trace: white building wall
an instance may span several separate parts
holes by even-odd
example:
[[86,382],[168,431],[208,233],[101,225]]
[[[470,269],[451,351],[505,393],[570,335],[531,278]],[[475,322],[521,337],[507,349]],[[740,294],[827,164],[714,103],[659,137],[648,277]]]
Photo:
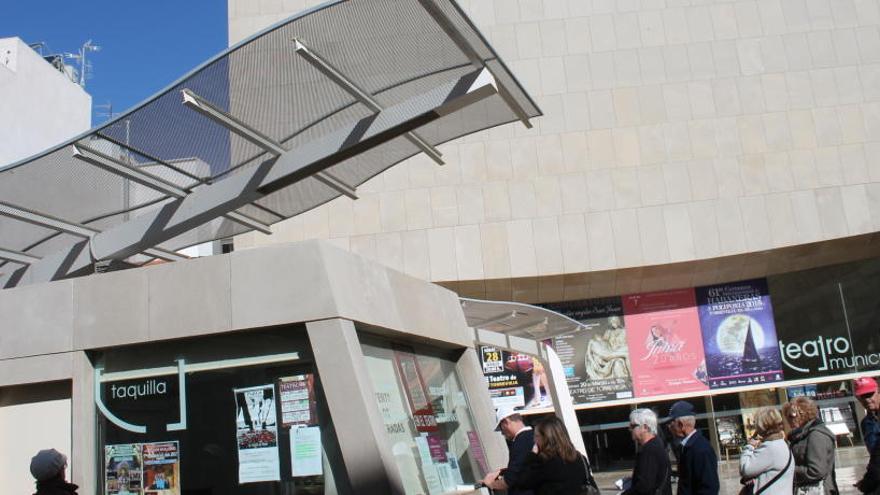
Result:
[[43,449],[53,448],[67,455],[70,464],[74,460],[70,458],[71,448],[71,399],[59,399],[47,401],[29,402],[7,405],[0,405],[0,477],[3,481],[3,493],[14,493],[27,494],[35,492],[34,480],[29,469],[31,457]]
[[[880,1],[870,0],[464,0],[460,3],[545,112],[530,132],[518,124],[500,127],[440,147],[448,163],[442,168],[419,156],[377,177],[359,190],[359,201],[341,198],[275,227],[274,236],[253,233],[237,238],[238,248],[316,237],[328,238],[339,245],[416,276],[447,283],[471,295],[532,301],[565,299],[642,290],[665,285],[687,286],[764,273],[801,258],[788,255],[774,259],[753,254],[880,231]],[[268,1],[228,0],[231,43],[318,1]],[[656,266],[676,268],[661,278]],[[722,257],[740,254],[735,265]],[[821,249],[803,248],[805,258]],[[621,270],[638,274],[623,280]]]
[[89,129],[91,124],[91,97],[78,85],[45,61],[19,38],[0,38],[0,167],[4,166],[35,154]]

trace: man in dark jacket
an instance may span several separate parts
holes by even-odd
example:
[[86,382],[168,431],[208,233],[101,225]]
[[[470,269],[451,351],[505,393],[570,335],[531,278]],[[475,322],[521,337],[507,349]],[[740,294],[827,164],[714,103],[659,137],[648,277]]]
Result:
[[533,490],[526,490],[508,489],[508,485],[515,486],[525,472],[527,460],[534,447],[534,433],[531,427],[526,426],[521,415],[513,409],[499,409],[496,413],[496,431],[500,431],[508,442],[509,456],[507,467],[489,473],[481,482],[493,490],[507,490],[508,495],[533,495]]
[[67,457],[54,449],[46,449],[40,451],[31,459],[30,468],[31,473],[36,481],[36,491],[35,495],[76,495],[77,485],[66,482],[65,477],[65,470],[67,466]]
[[639,447],[630,487],[624,491],[622,495],[671,495],[671,485],[670,481],[671,465],[665,447],[657,436],[657,418],[655,413],[648,409],[635,409],[630,415],[630,421],[629,428],[633,439]]
[[[854,391],[857,397],[866,410],[867,416],[874,419],[873,424],[869,423],[868,428],[877,427],[877,416],[880,412],[880,395],[876,381],[870,378],[859,378],[855,384]],[[864,493],[877,493],[880,489],[880,439],[875,436],[869,449],[870,453],[870,459],[864,476],[856,485],[859,490]],[[867,426],[863,420],[862,424],[866,445],[869,443],[869,433],[865,431]],[[878,431],[874,430],[873,434],[877,435]]]
[[717,458],[714,450],[707,439],[695,428],[696,420],[694,407],[690,403],[683,401],[678,401],[672,405],[667,419],[670,431],[674,437],[680,439],[681,445],[681,451],[678,462],[678,495],[718,495],[720,488]]
[[862,377],[854,380],[854,394],[865,409],[866,413],[860,424],[864,443],[869,453],[873,451],[875,446],[880,442],[880,418],[877,417],[880,412],[880,394],[877,383],[874,378],[866,377]]

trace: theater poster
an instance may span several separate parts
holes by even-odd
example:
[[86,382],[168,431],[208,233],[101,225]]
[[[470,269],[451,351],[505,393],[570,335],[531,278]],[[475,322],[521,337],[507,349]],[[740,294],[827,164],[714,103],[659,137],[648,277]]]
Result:
[[539,360],[531,355],[507,351],[491,346],[480,346],[479,353],[484,376],[488,384],[491,399],[495,408],[531,409],[548,407],[552,406],[547,377],[543,366]]
[[272,383],[248,388],[234,389],[236,408],[236,428],[238,451],[238,471],[240,484],[280,480],[280,470],[278,442],[277,414],[274,389]]
[[143,495],[143,466],[141,448],[141,444],[118,444],[105,446],[105,492],[109,495]]
[[145,495],[180,495],[180,465],[179,444],[175,441],[167,442],[145,443],[142,446],[142,453],[144,472]]
[[582,326],[574,332],[553,337],[550,343],[562,363],[570,395],[575,405],[601,401],[629,398],[633,396],[629,353],[621,298],[608,298],[545,304],[545,308],[559,313],[579,322]]
[[783,379],[782,367],[772,308],[766,280],[758,279],[695,289],[699,312],[710,387],[715,388],[777,382]]
[[636,397],[642,397],[707,390],[708,384],[699,320],[693,288],[631,295],[623,297],[624,320],[627,331],[634,391]]

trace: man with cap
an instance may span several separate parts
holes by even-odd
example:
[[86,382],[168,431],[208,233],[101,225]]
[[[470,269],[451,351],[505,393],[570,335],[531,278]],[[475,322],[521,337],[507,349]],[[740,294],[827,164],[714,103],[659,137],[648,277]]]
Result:
[[36,481],[36,491],[35,495],[76,495],[77,485],[65,482],[65,470],[67,466],[67,457],[54,449],[46,449],[40,451],[31,459],[30,468],[31,473]]
[[866,411],[866,417],[862,420],[861,425],[864,439],[870,453],[870,459],[864,476],[855,486],[864,493],[880,493],[880,426],[878,426],[878,414],[880,414],[880,395],[876,381],[871,378],[863,377],[854,381],[854,393]]
[[874,378],[866,377],[862,377],[854,380],[854,394],[866,410],[866,414],[861,423],[861,430],[865,445],[870,453],[877,444],[880,439],[880,419],[877,418],[880,413],[880,393],[878,393],[878,385]]
[[493,490],[508,490],[508,495],[533,495],[533,490],[526,490],[508,489],[508,485],[514,486],[527,468],[526,463],[529,454],[534,447],[534,433],[531,427],[526,426],[519,412],[511,408],[499,408],[496,412],[496,424],[495,431],[500,431],[507,441],[509,452],[509,460],[506,468],[496,470],[487,474],[482,483]]
[[714,450],[707,439],[696,428],[696,415],[693,405],[685,401],[676,401],[670,409],[669,417],[665,420],[672,435],[681,441],[681,452],[678,461],[678,495],[718,495],[720,487],[717,458]]

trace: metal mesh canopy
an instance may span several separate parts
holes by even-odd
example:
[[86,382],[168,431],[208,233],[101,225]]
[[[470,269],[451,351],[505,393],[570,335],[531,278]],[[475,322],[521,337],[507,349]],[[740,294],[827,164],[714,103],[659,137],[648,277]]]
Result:
[[174,259],[175,250],[257,229],[267,231],[269,225],[313,208],[344,194],[355,198],[355,187],[422,150],[438,162],[443,159],[433,146],[487,128],[540,115],[539,109],[453,0],[351,0],[330,2],[282,21],[222,53],[134,109],[97,128],[34,157],[0,168],[0,259],[0,287],[85,274],[80,257],[90,262],[112,259],[141,263],[156,257]]

